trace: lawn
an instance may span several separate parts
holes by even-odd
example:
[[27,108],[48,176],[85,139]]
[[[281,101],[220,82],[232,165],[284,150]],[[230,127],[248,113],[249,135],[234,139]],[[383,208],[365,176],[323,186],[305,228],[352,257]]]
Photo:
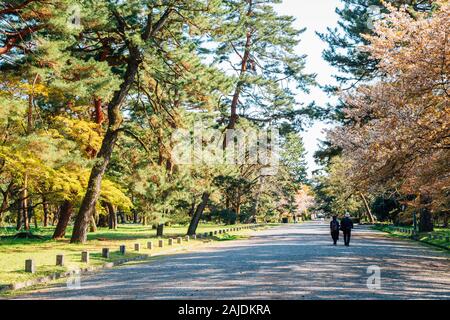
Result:
[[[69,244],[69,237],[72,230],[68,230],[66,239],[60,240],[52,240],[50,235],[54,232],[52,227],[32,229],[33,234],[41,235],[44,239],[15,239],[3,237],[0,241],[0,287],[14,283],[20,282],[61,271],[76,269],[88,266],[81,262],[81,252],[86,250],[90,252],[90,266],[97,266],[124,258],[119,252],[119,245],[126,245],[127,251],[125,258],[130,258],[146,254],[160,254],[182,248],[188,248],[203,245],[203,240],[191,240],[187,243],[184,239],[181,246],[174,241],[174,245],[169,248],[167,240],[164,244],[164,248],[157,247],[156,230],[149,226],[127,224],[119,225],[117,230],[110,230],[106,228],[101,228],[95,233],[89,233],[87,244]],[[167,239],[171,237],[184,236],[187,230],[187,226],[176,226],[164,227],[164,238]],[[236,227],[236,225],[230,226],[214,224],[203,224],[198,227],[197,234],[226,228]],[[233,236],[227,235],[216,236],[213,240],[229,240],[238,238],[247,235],[250,230],[241,230],[236,232],[232,232]],[[25,259],[34,259],[36,266],[36,274],[24,272]],[[65,254],[65,267],[55,267],[57,254]],[[0,236],[11,236],[17,232],[12,228],[0,228]],[[109,259],[105,259],[101,255],[102,248],[110,248],[111,255]],[[141,252],[134,251],[134,243],[141,243]],[[147,241],[153,241],[153,250],[147,249]]]
[[[421,242],[441,247],[450,250],[450,242],[445,240],[432,239],[428,239],[428,233],[420,233],[418,237],[418,241]],[[374,226],[374,229],[389,233],[393,236],[403,238],[410,238],[410,236],[398,230],[397,227],[390,225],[385,225],[381,224]],[[446,237],[450,237],[450,228],[437,228],[431,233],[434,235],[438,235]],[[408,229],[412,230],[414,227],[403,227],[402,225],[401,229]]]

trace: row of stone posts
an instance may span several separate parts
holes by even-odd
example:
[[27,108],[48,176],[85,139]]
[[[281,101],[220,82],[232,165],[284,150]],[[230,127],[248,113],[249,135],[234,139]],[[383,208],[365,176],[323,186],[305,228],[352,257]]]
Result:
[[[228,232],[233,232],[251,228],[251,226],[239,226],[241,227],[236,227],[208,232],[201,234],[195,234],[191,236],[185,235],[184,240],[188,243],[192,237],[193,240],[205,238],[212,237],[218,234],[224,234]],[[25,272],[32,273],[36,273],[36,267],[34,259],[27,259],[25,262]],[[81,262],[89,264],[90,260],[90,255],[89,251],[82,251],[81,256]],[[64,266],[65,262],[64,255],[59,253],[56,257],[56,266]],[[108,259],[110,258],[110,248],[102,248],[102,257]],[[120,254],[125,255],[126,253],[126,245],[120,245],[119,250]],[[140,252],[141,248],[141,243],[134,243],[134,251]],[[164,240],[159,238],[158,243],[158,247],[163,249],[164,245]],[[150,240],[147,244],[147,249],[152,250],[153,248],[153,242]],[[175,243],[173,238],[168,238],[168,245],[171,246]],[[183,240],[183,237],[177,237],[176,240],[177,244],[181,244]]]
[[435,234],[428,234],[427,238],[429,239],[427,240],[445,240],[446,242],[450,242],[450,236],[447,236]]
[[[430,240],[439,240],[443,241],[450,242],[450,236],[435,234],[430,233],[430,234],[427,235],[427,239]],[[406,228],[396,228],[397,231],[403,233],[405,233],[411,235],[415,235],[416,233],[414,229]]]

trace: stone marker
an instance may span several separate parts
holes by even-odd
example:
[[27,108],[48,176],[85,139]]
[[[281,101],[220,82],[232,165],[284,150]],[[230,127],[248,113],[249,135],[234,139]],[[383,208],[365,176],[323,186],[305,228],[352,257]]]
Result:
[[27,259],[29,260],[25,260],[25,272],[31,273],[35,273],[36,269],[35,271],[35,263],[33,259]]
[[219,230],[218,233],[221,234],[222,234],[222,230]]
[[218,232],[216,231],[214,231],[214,235],[217,235]]
[[127,254],[126,253],[126,246],[125,245],[121,245],[119,249],[120,249],[120,253],[123,255]]
[[178,237],[177,239],[177,243],[180,244],[182,243],[182,237]]
[[153,248],[153,243],[154,242],[150,241],[148,242],[147,243],[147,249],[152,250]]
[[83,251],[82,254],[82,262],[87,263],[89,263],[90,258],[89,256],[89,252],[87,251]]
[[164,242],[161,238],[159,241],[159,247],[162,248],[164,247]]
[[186,235],[185,237],[185,241],[188,242],[189,242],[190,238],[189,235]]
[[58,255],[56,255],[56,266],[64,266],[64,255],[60,254]]
[[174,239],[170,238],[168,240],[168,245],[171,246],[173,245],[173,240]]
[[134,248],[135,251],[140,252],[141,247],[140,243],[135,243]]
[[195,240],[197,239],[197,235],[195,233],[193,236],[192,234],[192,239]]
[[103,248],[102,251],[102,257],[105,258],[110,258],[110,252],[109,248]]

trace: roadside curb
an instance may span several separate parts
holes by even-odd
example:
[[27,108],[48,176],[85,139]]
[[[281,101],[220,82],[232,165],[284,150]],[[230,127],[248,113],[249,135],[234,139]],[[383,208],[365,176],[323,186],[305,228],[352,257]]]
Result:
[[111,262],[104,263],[103,265],[97,266],[91,266],[84,268],[77,269],[63,272],[57,272],[50,275],[41,277],[34,279],[3,286],[0,287],[0,293],[3,293],[7,291],[13,291],[29,287],[40,284],[44,284],[58,279],[67,278],[76,274],[82,274],[103,269],[108,269],[133,261],[140,261],[148,259],[151,255],[139,255],[141,256],[131,258],[123,259]]

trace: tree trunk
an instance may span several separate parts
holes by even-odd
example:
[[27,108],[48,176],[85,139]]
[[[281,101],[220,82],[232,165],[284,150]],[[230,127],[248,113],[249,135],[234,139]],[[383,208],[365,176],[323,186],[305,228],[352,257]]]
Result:
[[[243,84],[242,79],[244,75],[247,70],[247,65],[249,61],[250,56],[250,52],[252,40],[252,35],[249,29],[246,35],[246,40],[244,52],[242,56],[241,67],[238,84],[237,83],[231,104],[230,117],[227,129],[230,130],[234,130],[238,119],[237,109],[242,88]],[[248,6],[247,16],[251,16],[253,13],[253,0],[247,0],[249,7]],[[227,138],[225,134],[223,145],[224,151],[227,147]]]
[[420,211],[419,228],[419,232],[431,232],[434,230],[432,218],[432,214],[429,207],[432,201],[431,196],[430,196],[426,194],[421,194],[420,197],[420,201],[421,207]]
[[191,205],[188,215],[189,217],[193,217],[194,213],[195,213],[195,209],[196,201],[195,197],[194,197],[192,202]]
[[[242,89],[242,84],[240,80],[237,85],[232,99],[230,117],[229,123],[227,129],[234,129],[238,118],[237,112],[237,108],[239,101],[240,94]],[[245,48],[244,53],[242,57],[241,65],[240,78],[242,78],[247,70],[247,66],[249,61],[250,55],[250,51],[252,39],[252,35],[250,31],[247,31]],[[249,6],[247,14],[249,16],[252,14],[253,10],[252,11],[253,1],[251,0],[248,1]]]
[[190,235],[194,235],[196,232],[198,225],[199,222],[204,210],[205,209],[209,199],[210,194],[208,192],[204,192],[202,195],[202,201],[197,207],[193,216],[192,217],[188,230],[187,234]]
[[16,230],[18,230],[19,231],[22,227],[23,218],[22,211],[22,200],[19,195],[19,197],[17,201],[17,219]]
[[[243,84],[242,79],[244,75],[247,71],[247,67],[250,57],[250,51],[252,43],[252,35],[250,30],[247,30],[246,41],[245,40],[244,52],[242,56],[241,66],[241,70],[239,76],[239,80],[236,85],[232,101],[231,99],[230,117],[227,128],[229,130],[235,129],[237,121],[239,117],[237,113],[237,109],[239,102],[239,98],[241,94]],[[247,0],[248,5],[247,16],[251,16],[253,13],[253,0]],[[227,143],[228,143],[226,135],[223,142],[223,149],[225,150],[227,147]]]
[[43,226],[46,227],[48,226],[49,208],[48,202],[47,201],[45,197],[44,196],[42,200],[43,202],[43,215],[44,213],[43,222]]
[[36,230],[38,227],[38,223],[37,216],[35,215],[33,215],[33,217],[35,228]]
[[126,223],[126,217],[123,211],[119,211],[117,214],[119,218],[120,216],[120,223],[122,224]]
[[3,197],[2,203],[0,207],[0,226],[4,225],[3,224],[3,213],[8,209],[9,201],[9,197],[12,187],[12,181],[8,186],[6,190],[7,191],[2,191]]
[[60,211],[60,207],[57,207],[57,208],[53,215],[52,220],[52,226],[54,226],[56,222],[59,218]]
[[104,215],[100,215],[98,221],[97,226],[100,227],[108,227],[108,220],[106,216]]
[[95,123],[101,125],[104,121],[104,117],[102,107],[102,99],[100,98],[96,98],[94,99],[95,115]]
[[59,216],[58,223],[55,230],[52,238],[55,239],[60,239],[65,237],[66,229],[67,227],[73,212],[73,205],[70,201],[66,200],[61,206],[59,212]]
[[139,223],[138,214],[138,213],[136,209],[134,209],[132,210],[133,216],[133,223],[135,224]]
[[111,203],[107,202],[106,205],[108,210],[109,222],[109,229],[117,230],[117,215],[114,207]]
[[101,148],[97,156],[97,160],[91,172],[86,193],[82,201],[79,212],[76,218],[72,236],[71,243],[75,243],[79,242],[84,243],[87,238],[87,230],[90,219],[93,213],[93,209],[99,197],[102,179],[105,172],[110,161],[113,150],[119,134],[119,129],[123,119],[121,113],[120,108],[133,84],[140,62],[140,53],[137,47],[129,47],[130,52],[128,60],[127,69],[124,77],[124,81],[121,85],[119,90],[115,92],[113,98],[108,106],[108,128],[104,137]]
[[375,220],[368,203],[366,197],[362,194],[364,193],[359,193],[359,194],[363,201],[365,208],[367,216],[368,217],[371,224],[374,224],[375,222]]
[[259,209],[260,201],[260,196],[263,190],[264,181],[263,178],[261,178],[259,186],[258,191],[255,197],[255,203],[253,207],[252,218],[252,222],[255,223],[257,222],[257,217]]
[[89,231],[93,233],[97,232],[96,215],[96,210],[94,210],[94,213],[91,217],[90,226]]
[[22,193],[22,206],[23,222],[24,228],[27,232],[28,231],[30,230],[28,210],[28,189],[27,191],[28,185],[28,176],[29,175],[25,174],[24,179],[24,189]]
[[35,227],[37,230],[38,226],[37,218],[34,211],[33,203],[32,199],[29,199],[28,206],[27,211],[28,209],[28,214],[27,212],[28,218],[30,224],[33,219]]

